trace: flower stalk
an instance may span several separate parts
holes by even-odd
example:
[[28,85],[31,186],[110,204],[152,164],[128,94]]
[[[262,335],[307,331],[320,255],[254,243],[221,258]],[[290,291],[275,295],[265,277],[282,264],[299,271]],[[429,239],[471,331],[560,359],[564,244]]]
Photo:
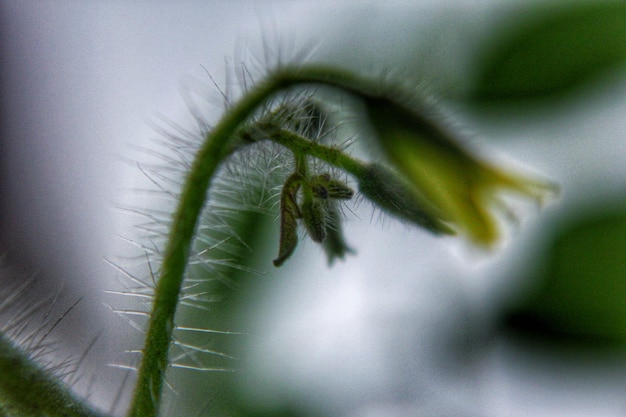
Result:
[[[496,238],[496,232],[485,203],[503,186],[533,196],[531,185],[543,186],[541,182],[532,183],[492,168],[476,160],[430,119],[407,106],[386,98],[384,85],[341,70],[327,67],[282,67],[246,93],[205,137],[184,183],[171,226],[155,291],[135,393],[128,417],[150,417],[158,415],[176,312],[189,255],[199,216],[207,198],[212,179],[221,163],[231,154],[247,143],[270,140],[290,150],[296,158],[296,174],[288,179],[281,195],[281,239],[278,258],[273,262],[280,265],[292,254],[297,241],[295,227],[296,219],[301,218],[313,240],[325,245],[330,261],[350,251],[341,235],[335,207],[327,205],[318,189],[316,197],[306,165],[306,157],[316,158],[354,176],[363,195],[386,211],[434,232],[449,234],[458,229],[466,233],[478,243],[490,243]],[[254,116],[272,97],[291,88],[311,85],[337,89],[351,95],[365,104],[367,117],[375,136],[396,171],[356,160],[339,149],[321,144],[304,136],[296,121],[280,117],[280,112],[272,113],[265,119],[254,120]],[[336,190],[342,198],[352,195],[335,182]],[[302,202],[297,201],[297,192],[302,192]],[[320,184],[319,177],[313,181],[317,188]]]
[[228,110],[218,124],[207,135],[198,152],[184,183],[170,229],[169,238],[165,248],[159,277],[154,292],[154,299],[145,340],[142,359],[138,373],[138,378],[128,417],[150,417],[158,415],[162,394],[163,383],[168,365],[168,354],[174,327],[174,319],[184,277],[191,246],[200,213],[208,194],[210,183],[217,169],[227,156],[237,148],[232,145],[242,137],[236,133],[268,99],[279,92],[296,85],[309,84],[323,82],[323,72],[313,71],[309,76],[304,72],[286,69],[272,74],[263,82],[258,84]]

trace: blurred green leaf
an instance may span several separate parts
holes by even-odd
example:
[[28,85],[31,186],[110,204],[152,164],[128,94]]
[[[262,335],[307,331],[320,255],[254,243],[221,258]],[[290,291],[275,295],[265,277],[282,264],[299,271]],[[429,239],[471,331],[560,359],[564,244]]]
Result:
[[301,417],[304,415],[300,412],[297,412],[293,410],[286,408],[287,409],[275,410],[249,410],[242,412],[241,416],[244,417]]
[[564,92],[599,75],[608,70],[626,62],[626,1],[577,3],[551,8],[543,7],[529,10],[516,16],[514,25],[504,28],[493,33],[494,43],[490,46],[480,65],[478,82],[474,91],[474,98],[480,101],[494,101],[539,98]]
[[626,343],[626,211],[617,213],[598,215],[569,223],[558,231],[547,255],[547,261],[538,287],[513,316],[512,323],[519,327],[553,338],[569,338],[592,342]]

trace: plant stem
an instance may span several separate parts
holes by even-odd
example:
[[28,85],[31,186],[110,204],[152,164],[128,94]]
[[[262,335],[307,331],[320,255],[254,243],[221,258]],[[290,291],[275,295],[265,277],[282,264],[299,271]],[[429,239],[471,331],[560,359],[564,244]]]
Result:
[[327,66],[308,65],[299,67],[293,66],[282,67],[274,76],[283,83],[291,85],[302,84],[316,84],[325,86],[335,88],[359,98],[380,98],[386,95],[385,92],[389,87],[380,82],[365,78],[345,70]]
[[[208,133],[191,167],[182,189],[179,202],[172,221],[168,241],[165,248],[159,277],[155,290],[152,310],[149,321],[137,383],[128,416],[133,417],[150,417],[157,416],[161,400],[163,383],[168,363],[168,353],[174,327],[174,319],[193,238],[200,213],[204,204],[211,181],[218,167],[232,150],[230,142],[238,130],[268,98],[280,91],[296,85],[309,84],[322,84],[332,86],[354,94],[370,96],[375,86],[345,72],[319,67],[290,68],[286,67],[280,69],[244,95],[240,101],[229,109],[213,130]],[[327,158],[336,160],[337,164],[346,168],[356,169],[356,165],[336,154],[341,152],[335,150],[323,152],[312,148],[310,153],[326,154]],[[283,143],[290,142],[286,135]]]
[[180,198],[170,229],[169,238],[164,252],[160,275],[155,290],[152,310],[149,321],[137,383],[128,416],[133,417],[149,417],[158,415],[163,383],[168,363],[168,353],[174,327],[174,319],[189,254],[198,219],[206,198],[210,183],[219,165],[230,154],[229,142],[236,131],[269,96],[284,87],[281,80],[271,78],[265,83],[260,84],[246,95],[232,108],[228,111],[214,129],[208,133],[203,144],[199,150],[184,183]]
[[76,398],[50,374],[37,365],[25,354],[15,347],[13,343],[0,333],[0,402],[1,406],[0,411],[12,416],[39,416],[62,417],[99,417],[103,415],[89,409],[86,405]]
[[308,155],[314,157],[343,170],[359,178],[364,175],[365,167],[364,163],[350,156],[339,149],[321,144],[304,138],[299,135],[287,130],[278,128],[270,128],[268,132],[268,139],[289,149],[296,155]]

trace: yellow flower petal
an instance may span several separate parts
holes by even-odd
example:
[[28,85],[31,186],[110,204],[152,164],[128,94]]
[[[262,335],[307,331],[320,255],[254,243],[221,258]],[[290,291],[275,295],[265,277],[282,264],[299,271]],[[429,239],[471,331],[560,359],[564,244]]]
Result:
[[373,99],[368,102],[368,113],[381,145],[392,163],[422,195],[432,203],[439,215],[454,227],[466,234],[476,243],[487,246],[492,244],[498,239],[498,228],[492,212],[493,204],[498,201],[502,191],[509,190],[531,198],[541,199],[546,191],[553,189],[548,183],[512,175],[482,162],[456,144],[447,133],[425,117],[387,99]]

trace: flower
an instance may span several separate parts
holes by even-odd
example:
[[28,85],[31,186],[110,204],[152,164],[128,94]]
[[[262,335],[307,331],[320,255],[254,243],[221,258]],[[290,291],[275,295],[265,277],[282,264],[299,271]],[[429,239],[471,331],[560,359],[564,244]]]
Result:
[[554,190],[554,186],[546,182],[516,175],[494,167],[476,158],[456,143],[451,135],[427,117],[388,98],[370,97],[365,100],[367,115],[380,145],[393,165],[415,189],[417,193],[427,199],[434,208],[433,214],[451,226],[466,234],[474,242],[484,246],[492,245],[498,239],[498,229],[491,210],[493,203],[498,201],[501,191],[508,190],[540,201],[547,191]]

